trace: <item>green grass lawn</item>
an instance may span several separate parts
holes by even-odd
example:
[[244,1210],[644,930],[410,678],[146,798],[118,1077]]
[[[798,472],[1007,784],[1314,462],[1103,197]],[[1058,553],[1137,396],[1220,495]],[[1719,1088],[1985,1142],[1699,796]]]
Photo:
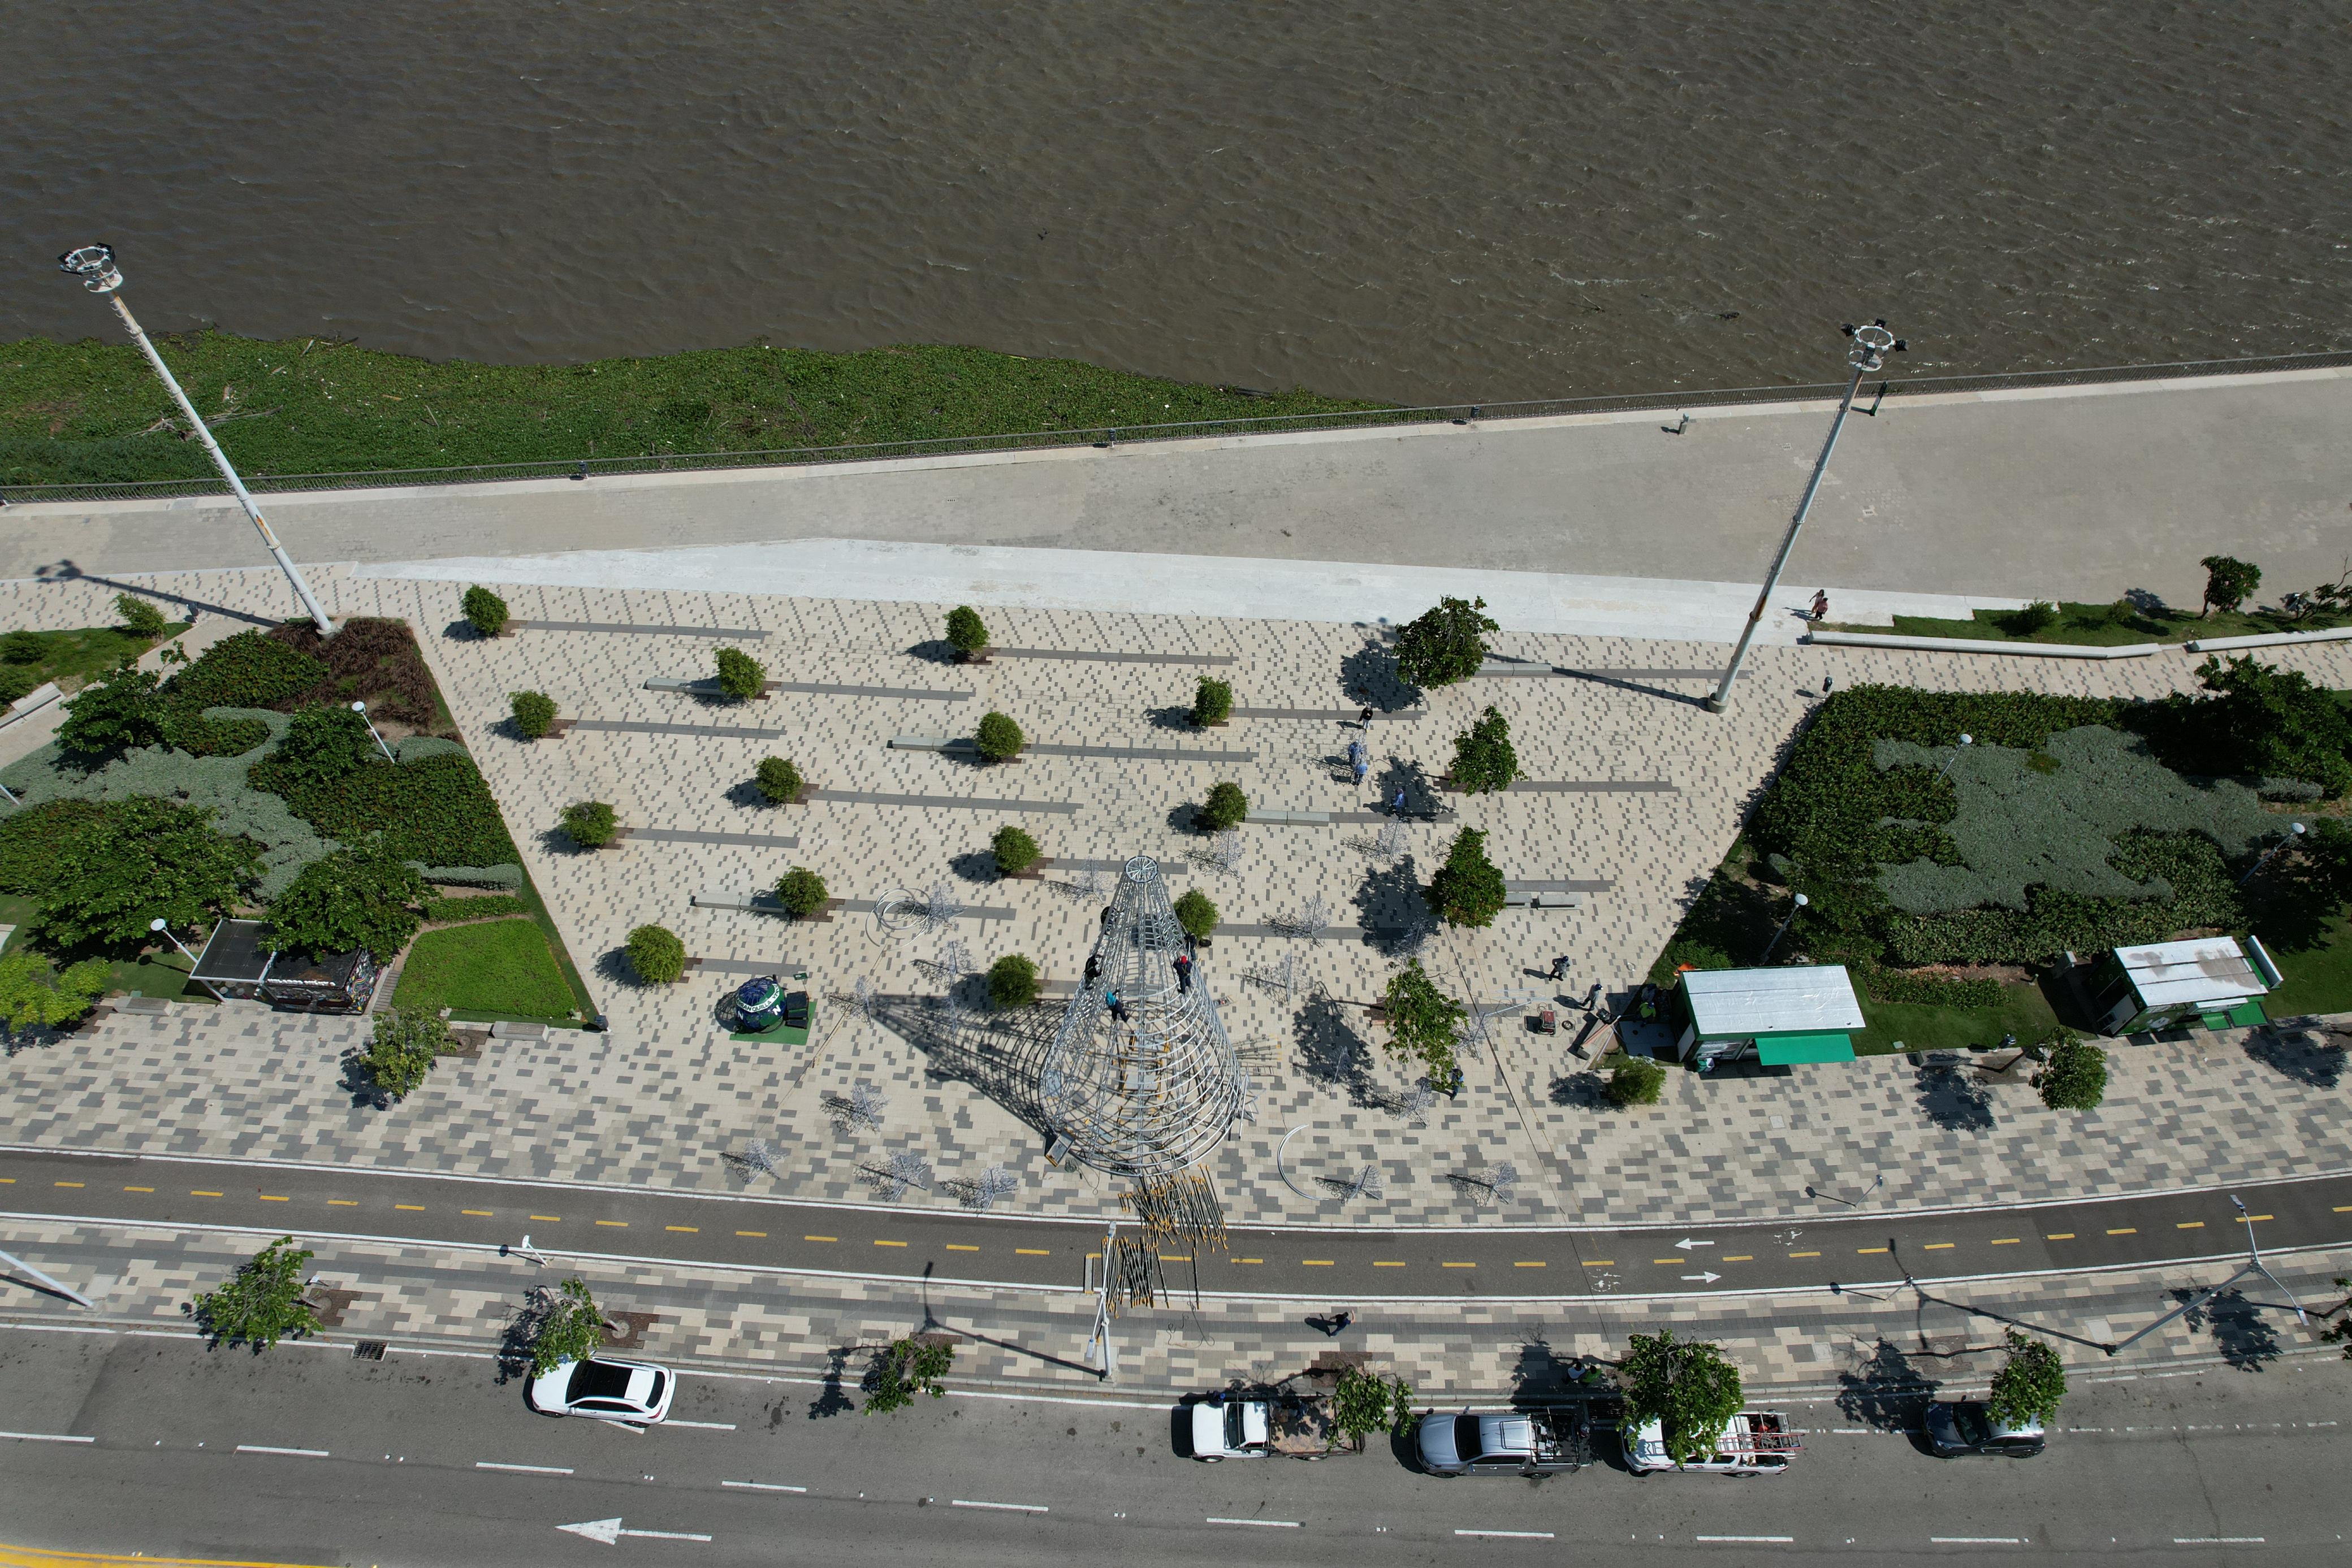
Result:
[[161,642],[168,641],[187,631],[190,622],[171,622],[159,639],[152,640],[133,634],[119,627],[98,627],[26,633],[39,643],[38,658],[9,661],[37,677],[34,684],[85,678],[113,668],[126,658],[135,660]]
[[[2264,612],[2218,612],[2204,619],[2192,610],[2142,611],[2128,605],[2060,601],[2058,620],[2038,632],[2021,637],[2008,628],[2012,611],[1978,610],[1967,620],[1895,615],[1892,632],[1909,636],[2104,646],[2321,630],[2346,624],[2346,617],[2315,614],[2300,622]],[[1828,629],[1863,632],[1885,632],[1889,627],[1832,624]]]
[[1860,995],[1867,1027],[1852,1037],[1858,1055],[1887,1054],[1897,1050],[1957,1050],[1975,1046],[1998,1046],[2005,1034],[2015,1034],[2021,1045],[2037,1042],[2056,1028],[2059,1021],[2039,985],[2029,982],[2003,986],[1999,1006],[1976,1009],[1882,1003]]
[[409,953],[394,997],[395,1004],[436,1010],[445,1007],[467,1019],[567,1019],[579,1005],[539,925],[530,919],[508,919],[430,931],[417,937]]
[[2265,1010],[2274,1019],[2304,1014],[2352,1011],[2352,924],[2341,910],[2328,921],[2324,936],[2308,947],[2292,951],[2273,951],[2285,983],[2263,999]]

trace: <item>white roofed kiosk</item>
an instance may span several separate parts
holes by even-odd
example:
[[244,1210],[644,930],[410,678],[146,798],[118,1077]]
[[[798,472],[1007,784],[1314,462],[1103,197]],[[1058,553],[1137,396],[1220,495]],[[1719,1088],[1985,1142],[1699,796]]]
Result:
[[2100,1033],[2113,1037],[2160,1030],[2196,1019],[2210,1030],[2257,1026],[2269,1020],[2260,998],[2282,983],[2281,973],[2257,937],[2249,935],[2242,942],[2222,936],[2116,948],[2095,964],[2084,989]]
[[1851,1033],[1866,1026],[1846,969],[1842,966],[1793,966],[1722,970],[1686,970],[1680,976],[1689,1019],[1674,1051],[1679,1060],[1695,1061],[1703,1071],[1717,1061],[1753,1060],[1769,1066],[1854,1060]]

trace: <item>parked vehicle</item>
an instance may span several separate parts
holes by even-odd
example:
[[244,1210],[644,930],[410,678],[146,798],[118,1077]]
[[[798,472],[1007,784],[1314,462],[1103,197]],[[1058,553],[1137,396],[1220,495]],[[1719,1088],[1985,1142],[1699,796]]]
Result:
[[1361,1437],[1349,1437],[1337,1431],[1328,1398],[1267,1392],[1236,1391],[1213,1396],[1192,1406],[1192,1457],[1203,1462],[1281,1456],[1313,1461],[1336,1454],[1360,1454],[1366,1447]]
[[1664,1470],[1728,1474],[1748,1477],[1780,1473],[1787,1469],[1790,1455],[1802,1448],[1779,1412],[1743,1412],[1733,1416],[1712,1452],[1677,1466],[1669,1455],[1661,1422],[1654,1419],[1623,1430],[1624,1454],[1630,1469],[1638,1474]]
[[647,1426],[667,1420],[677,1382],[670,1370],[654,1364],[613,1358],[595,1357],[561,1363],[545,1374],[533,1378],[526,1393],[531,1408],[549,1415],[582,1416],[632,1426]]
[[1486,1474],[1542,1475],[1574,1471],[1591,1461],[1589,1419],[1583,1407],[1507,1412],[1430,1412],[1422,1416],[1416,1431],[1416,1449],[1423,1470],[1443,1477]]
[[1982,1401],[1930,1404],[1926,1413],[1925,1432],[1930,1450],[1938,1457],[1980,1456],[2026,1458],[2043,1452],[2046,1433],[2040,1423],[2031,1421],[2013,1425],[1995,1420]]

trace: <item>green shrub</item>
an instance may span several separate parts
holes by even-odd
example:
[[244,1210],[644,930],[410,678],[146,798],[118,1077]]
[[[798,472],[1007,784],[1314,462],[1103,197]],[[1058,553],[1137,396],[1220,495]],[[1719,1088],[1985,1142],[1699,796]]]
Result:
[[1024,743],[1024,737],[1015,722],[1003,713],[990,712],[980,720],[975,732],[975,747],[983,762],[1000,763],[1016,757]]
[[0,956],[0,1018],[10,1029],[62,1028],[83,1018],[109,988],[112,967],[102,958],[85,959],[59,973],[47,956],[22,945],[13,945]]
[[1203,802],[1195,811],[1195,822],[1203,831],[1217,832],[1236,827],[1246,819],[1249,809],[1248,800],[1236,782],[1220,781],[1211,787]]
[[1403,1061],[1423,1064],[1432,1083],[1442,1089],[1452,1082],[1458,1067],[1453,1048],[1455,1036],[1468,1016],[1463,1005],[1437,988],[1415,958],[1392,975],[1382,998],[1382,1009],[1390,1029],[1387,1050]]
[[271,1347],[280,1337],[306,1335],[320,1326],[316,1312],[303,1298],[305,1269],[314,1253],[294,1248],[290,1235],[269,1244],[240,1268],[230,1281],[195,1298],[192,1310],[198,1324],[215,1343],[248,1343],[256,1352]]
[[716,653],[717,683],[722,694],[738,701],[749,700],[760,695],[764,688],[766,671],[764,665],[739,649],[722,646]]
[[226,758],[244,756],[270,740],[274,732],[268,721],[249,713],[228,717],[237,710],[218,709],[205,713],[193,713],[173,709],[166,716],[165,739],[170,746],[196,757]]
[[612,842],[618,830],[614,808],[611,804],[599,801],[578,801],[565,807],[561,816],[561,825],[564,832],[581,848],[593,850]]
[[1454,785],[1467,794],[1504,792],[1519,776],[1517,758],[1509,737],[1508,724],[1496,707],[1488,706],[1470,730],[1456,735],[1450,777]]
[[385,850],[378,838],[343,848],[305,866],[269,907],[271,950],[327,958],[363,946],[382,964],[389,964],[416,932],[420,920],[414,908],[426,897],[425,884],[411,864]]
[[1225,722],[1230,716],[1233,706],[1233,690],[1229,682],[1202,675],[1197,679],[1195,696],[1191,714],[1191,722],[1198,727]]
[[150,601],[126,592],[116,595],[114,603],[123,629],[135,636],[152,640],[162,635],[169,622],[163,612]]
[[534,1376],[543,1376],[567,1363],[588,1359],[604,1344],[604,1322],[586,1283],[575,1276],[562,1281],[556,1291],[550,1293],[531,1329],[530,1366]]
[[1665,1073],[1654,1061],[1645,1058],[1627,1057],[1612,1067],[1605,1091],[1612,1104],[1621,1109],[1658,1104],[1662,1097]]
[[1860,971],[1871,998],[1883,1003],[1969,1009],[1999,1006],[2001,998],[2001,986],[1990,979],[1969,979],[1870,967]]
[[293,715],[276,747],[248,774],[254,788],[284,797],[329,788],[379,758],[377,747],[364,717],[347,707],[310,707]]
[[2068,1387],[2062,1363],[2054,1348],[2043,1342],[2032,1339],[2012,1327],[2003,1331],[2010,1356],[2001,1370],[1992,1377],[1987,1406],[1989,1415],[1997,1423],[2017,1425],[2032,1423],[2046,1426],[2054,1420]]
[[2031,1081],[2046,1105],[2054,1110],[2090,1111],[2102,1103],[2108,1075],[2106,1053],[2100,1048],[2083,1040],[2072,1031],[2062,1028],[2051,1038],[2049,1059]]
[[1445,862],[1433,875],[1424,894],[1432,908],[1449,924],[1472,927],[1487,927],[1505,906],[1507,893],[1504,877],[1484,852],[1485,831],[1465,828],[1457,833]]
[[554,721],[557,711],[553,700],[543,693],[528,691],[510,694],[510,710],[515,729],[523,739],[534,741],[547,735]]
[[1367,1372],[1354,1365],[1341,1368],[1331,1400],[1332,1422],[1336,1431],[1351,1439],[1362,1439],[1379,1429],[1402,1433],[1412,1417],[1413,1389],[1401,1377]]
[[439,924],[475,921],[530,914],[530,907],[524,900],[506,894],[465,897],[428,897],[424,906],[424,916],[429,922]]
[[676,934],[658,925],[646,925],[635,928],[627,937],[626,951],[632,967],[641,981],[646,984],[670,984],[683,977],[686,956],[683,942]]
[[193,716],[211,707],[269,708],[320,685],[331,673],[327,664],[282,640],[247,630],[219,641],[175,674],[162,693],[175,713]]
[[61,750],[73,756],[94,757],[157,743],[163,737],[166,706],[157,695],[157,675],[127,664],[88,685],[64,703],[66,716],[56,729],[55,739]]
[[448,1042],[448,1027],[436,1012],[409,1006],[378,1013],[370,1042],[359,1057],[359,1062],[378,1092],[390,1100],[400,1101],[421,1086]]
[[1431,689],[1454,684],[1475,675],[1488,656],[1485,635],[1499,631],[1499,624],[1484,614],[1484,598],[1472,601],[1449,597],[1402,629],[1397,642],[1398,676],[1405,685]]
[[1018,826],[1007,825],[997,830],[992,840],[991,850],[1001,875],[1013,875],[1025,871],[1040,858],[1040,847],[1033,837]]
[[0,664],[0,704],[12,705],[43,684],[37,671],[20,664]]
[[796,866],[787,871],[776,885],[777,895],[789,915],[796,919],[808,917],[821,912],[829,898],[824,878],[813,871]]
[[953,1345],[943,1343],[923,1343],[912,1338],[901,1338],[878,1353],[864,1381],[867,1399],[863,1410],[868,1414],[889,1413],[908,1406],[916,1393],[926,1393],[935,1399],[945,1395],[943,1378],[952,1367]]
[[987,973],[987,990],[991,1005],[999,1011],[1011,1011],[1028,1007],[1036,1000],[1041,987],[1038,968],[1032,960],[1023,955],[1007,955],[995,961]]
[[946,637],[950,647],[960,655],[968,656],[988,647],[989,635],[980,615],[971,606],[959,606],[950,612],[946,618]]
[[475,632],[483,638],[496,637],[504,630],[509,617],[509,607],[501,596],[481,585],[468,586],[461,601],[462,612]]
[[771,803],[784,803],[796,800],[804,786],[804,780],[793,762],[785,758],[771,757],[761,760],[755,771],[755,784],[763,798]]
[[2005,631],[2017,637],[2031,637],[2057,622],[2059,612],[2057,606],[2049,601],[2033,601],[2018,610],[2008,612],[2000,618],[2000,624]]
[[263,705],[282,707],[310,704],[347,706],[352,698],[363,698],[379,722],[388,718],[422,730],[443,723],[435,682],[406,622],[384,617],[354,616],[346,620],[333,639],[322,639],[307,622],[288,622],[269,631],[265,639],[323,664],[324,674],[295,695]]
[[2352,789],[2352,716],[2326,690],[2316,686],[2300,672],[2263,664],[2248,655],[2223,659],[2209,657],[2196,672],[2210,695],[2193,698],[2180,693],[2134,709],[2127,719],[2168,764],[2185,773],[2285,778],[2315,780],[2330,797]]
[[284,798],[291,813],[327,837],[351,843],[380,831],[390,851],[428,867],[493,867],[519,862],[520,858],[496,803],[469,757],[455,751],[394,766],[370,766],[327,783],[299,789]]
[[116,805],[94,800],[66,798],[30,804],[0,818],[0,893],[31,895],[38,894],[53,879],[57,864],[80,839],[103,832]]
[[[2042,887],[2030,889],[2024,912],[1990,908],[1926,918],[1890,913],[1883,920],[1885,956],[1903,965],[2036,963],[2065,951],[2095,952],[2119,946],[2167,940],[2183,930],[2246,928],[2245,907],[2218,850],[2202,835],[2158,836],[2134,833],[2119,840],[2113,860],[2119,873],[2167,890],[2159,896],[2130,901],[2104,900]],[[1831,950],[1808,940],[1805,949],[1819,958]]]
[[37,664],[46,658],[47,643],[40,634],[28,629],[16,629],[0,636],[0,660],[14,664]]
[[1198,888],[1189,889],[1173,902],[1172,911],[1181,927],[1196,942],[1211,937],[1219,921],[1219,914],[1213,903]]

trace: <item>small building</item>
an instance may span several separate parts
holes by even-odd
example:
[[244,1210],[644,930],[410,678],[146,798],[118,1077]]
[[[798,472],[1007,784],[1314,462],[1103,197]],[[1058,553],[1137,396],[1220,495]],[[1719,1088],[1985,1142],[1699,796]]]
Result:
[[1767,1065],[1853,1061],[1851,1033],[1866,1026],[1859,1003],[1843,966],[1797,966],[1720,970],[1688,970],[1680,977],[1689,1019],[1674,1051],[1679,1060],[1696,1061],[1703,1070],[1717,1061],[1754,1060]]
[[2084,989],[2099,1032],[2113,1037],[2158,1030],[2186,1022],[2193,1016],[2208,1029],[2251,1027],[2268,1021],[2259,998],[2282,983],[2281,973],[2257,938],[2250,935],[2242,941],[2218,936],[2116,948],[2095,964]]
[[358,1013],[366,1009],[379,976],[373,956],[363,948],[328,958],[269,950],[263,943],[272,929],[266,921],[224,920],[217,925],[196,959],[192,977],[224,998],[259,999],[287,1009],[331,1013]]

